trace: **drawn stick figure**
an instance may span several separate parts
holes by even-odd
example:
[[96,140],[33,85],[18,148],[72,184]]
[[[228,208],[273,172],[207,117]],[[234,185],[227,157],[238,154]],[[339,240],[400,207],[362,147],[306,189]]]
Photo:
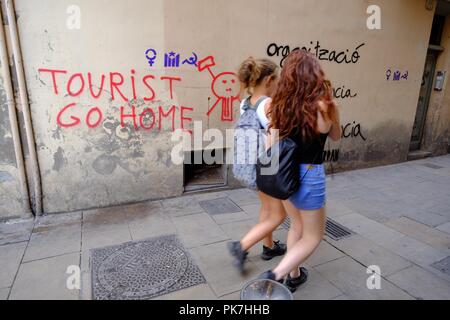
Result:
[[221,118],[222,121],[233,121],[233,105],[235,101],[239,101],[239,93],[240,85],[236,74],[232,72],[223,72],[216,75],[212,72],[211,67],[215,66],[214,56],[209,56],[198,62],[198,70],[201,72],[206,69],[211,75],[213,79],[211,86],[212,93],[216,96],[217,99],[207,112],[208,117],[218,104],[221,103],[222,107],[222,111]]

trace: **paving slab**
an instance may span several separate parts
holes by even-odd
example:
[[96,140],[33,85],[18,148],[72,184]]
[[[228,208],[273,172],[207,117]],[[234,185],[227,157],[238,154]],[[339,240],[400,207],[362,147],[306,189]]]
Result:
[[217,297],[209,286],[208,284],[203,284],[195,286],[189,288],[177,291],[164,295],[154,298],[154,300],[213,300],[217,299]]
[[104,225],[100,226],[90,225],[83,224],[82,229],[82,251],[88,250],[94,248],[104,247],[105,246],[118,244],[126,242],[133,240],[132,239],[129,228],[127,222],[122,224],[115,224],[107,226]]
[[406,291],[417,299],[428,299],[435,300],[433,299],[450,300],[450,283],[417,266],[412,266],[412,267],[405,269],[388,276],[388,280],[400,287]]
[[226,240],[229,238],[219,226],[214,221],[207,213],[199,213],[186,216],[181,216],[173,217],[172,220],[182,240],[187,247],[190,248]]
[[417,222],[406,217],[402,217],[397,219],[393,219],[387,222],[386,225],[400,232],[413,238],[429,245],[439,250],[450,250],[450,235],[425,225]]
[[345,256],[345,254],[331,245],[325,241],[322,241],[319,246],[309,258],[305,261],[308,265],[313,266],[313,267]]
[[229,223],[246,220],[250,220],[253,218],[244,211],[239,211],[241,212],[227,213],[219,214],[215,215],[211,215],[211,216],[216,223],[220,225],[224,224]]
[[70,291],[67,287],[66,282],[70,275],[66,273],[67,268],[72,265],[79,265],[80,257],[80,253],[75,253],[25,263],[21,265],[16,279],[12,287],[10,295],[10,300],[75,300],[79,298],[79,290],[75,289]]
[[138,216],[134,216],[130,219],[128,224],[132,239],[135,240],[143,239],[155,236],[167,235],[176,233],[176,229],[175,226],[170,218],[170,216],[160,211],[154,211],[152,212],[144,212]]
[[240,188],[242,189],[238,189],[230,190],[225,192],[231,200],[239,206],[244,205],[255,204],[259,204],[260,202],[257,192],[244,188]]
[[[80,223],[82,219],[82,214],[81,211],[66,213],[52,214],[47,214],[42,216],[36,217],[35,223],[34,232],[40,232],[49,230],[51,226],[52,227],[65,226]],[[50,227],[47,229],[44,227]]]
[[[79,252],[81,249],[81,221],[77,221],[58,226],[48,226],[35,228],[32,234],[23,260],[24,262],[51,257],[68,253]],[[47,230],[40,232],[34,232],[37,230]]]
[[332,218],[335,217],[341,216],[352,213],[356,213],[355,211],[350,208],[340,201],[336,200],[327,200],[326,205],[326,210],[327,216]]
[[199,204],[197,198],[194,196],[183,196],[180,197],[162,200],[162,205],[164,213],[168,214],[172,216],[179,216],[188,215],[196,213],[202,213],[204,212],[203,208]]
[[358,214],[363,215],[375,221],[383,223],[393,218],[400,217],[402,214],[399,209],[403,208],[403,204],[397,200],[384,198],[383,200],[377,199],[372,199],[368,197],[359,197],[353,199],[343,200],[344,205],[350,208],[353,212],[357,212]]
[[336,217],[335,220],[342,225],[382,246],[389,246],[392,242],[401,238],[405,235],[386,226],[383,224],[370,219],[362,215],[358,214],[350,214],[339,217]]
[[450,276],[450,255],[442,260],[439,261],[432,264],[432,268],[433,267],[448,276]]
[[240,296],[241,290],[237,291],[224,295],[219,298],[221,300],[240,300]]
[[407,294],[402,290],[383,279],[381,279],[381,289],[369,289],[367,286],[367,280],[370,275],[366,271],[367,269],[349,257],[345,257],[320,265],[314,268],[318,272],[335,286],[352,299],[359,300],[369,300],[373,299],[380,300],[396,300],[413,299],[413,297]]
[[208,214],[213,215],[218,215],[226,213],[233,213],[240,212],[242,211],[240,207],[235,204],[229,197],[220,197],[220,198],[205,200],[200,201],[199,204]]
[[259,218],[260,213],[261,205],[260,203],[258,203],[254,204],[240,205],[241,209],[251,217],[254,218]]
[[0,246],[0,288],[9,287],[12,285],[23,256],[27,243],[25,242],[19,242],[21,243],[16,243]]
[[0,289],[0,300],[7,300],[10,290],[10,288],[4,288]]
[[308,279],[305,283],[301,285],[293,295],[295,300],[326,300],[331,299],[342,294],[342,291],[340,290],[324,277],[313,268],[308,268]]
[[435,227],[435,228],[448,234],[450,234],[450,222],[448,222],[443,224],[442,224]]
[[245,275],[241,275],[238,271],[232,264],[232,259],[228,252],[226,245],[226,241],[214,244],[198,247],[190,250],[201,271],[205,277],[208,283],[213,290],[216,296],[222,296],[242,289],[242,288],[246,282],[257,277],[260,273],[258,268],[249,260],[246,264],[246,269],[247,271]]
[[34,219],[21,219],[19,220],[14,220],[0,223],[0,245],[20,242],[29,240],[34,224]]
[[89,271],[82,271],[81,274],[81,279],[80,298],[82,300],[92,300],[92,281],[91,272]]
[[338,241],[334,241],[333,239],[327,238],[327,241],[341,250],[347,255],[358,261],[358,262],[367,267],[371,265],[376,265],[380,267],[382,276],[386,276],[398,271],[406,268],[412,265],[411,262],[391,252],[383,247],[378,245],[372,241],[363,237],[360,235],[354,235],[350,237],[342,239]]
[[428,266],[447,257],[448,252],[444,252],[440,250],[437,250],[430,246],[410,237],[405,235],[405,236],[395,240],[391,243],[383,245],[384,247],[408,260],[414,262],[419,265]]
[[343,294],[341,295],[340,295],[331,299],[332,300],[352,300],[348,295],[344,294]]
[[450,217],[443,216],[436,213],[434,213],[430,211],[425,211],[421,210],[421,212],[417,212],[416,210],[411,211],[407,210],[404,214],[404,216],[406,216],[411,219],[429,226],[431,227],[435,227],[442,224],[447,222],[450,221]]

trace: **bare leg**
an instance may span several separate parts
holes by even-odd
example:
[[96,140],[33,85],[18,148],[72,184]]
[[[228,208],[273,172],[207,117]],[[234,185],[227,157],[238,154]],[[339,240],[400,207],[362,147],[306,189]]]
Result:
[[[298,219],[297,215],[301,215],[301,219],[303,226],[301,238],[288,249],[287,253],[277,267],[273,271],[277,279],[281,279],[287,274],[295,269],[311,255],[320,243],[323,237],[325,226],[326,217],[325,208],[322,208],[318,210],[305,211],[301,211],[292,206],[285,206],[286,209],[292,221],[293,220]],[[298,236],[298,229],[296,233]]]
[[[303,230],[303,225],[301,215],[299,211],[295,207],[289,200],[287,200],[282,202],[284,207],[287,212],[291,212],[290,219],[290,227],[288,232],[287,241],[287,246],[288,250],[291,250],[297,242],[301,239]],[[290,275],[294,278],[298,277],[300,275],[298,267],[297,267],[291,271]]]
[[263,239],[270,234],[284,221],[286,214],[282,204],[280,200],[271,197],[262,193],[259,193],[263,203],[267,203],[269,213],[266,219],[261,221],[250,230],[243,238],[240,242],[241,246],[244,251],[247,251],[255,244]]
[[[265,199],[264,194],[260,192],[258,192],[261,202],[261,206],[259,218],[259,222],[262,222],[268,219],[270,214],[270,207],[268,203]],[[263,245],[269,248],[273,248],[273,237],[272,233],[270,233],[264,238],[263,243]]]

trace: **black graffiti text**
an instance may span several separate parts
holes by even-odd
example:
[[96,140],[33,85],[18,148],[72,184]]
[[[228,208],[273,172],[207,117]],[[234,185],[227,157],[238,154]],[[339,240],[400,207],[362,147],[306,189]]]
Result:
[[339,158],[339,149],[333,149],[331,150],[324,150],[323,153],[323,162],[337,162]]
[[292,51],[299,50],[304,50],[313,53],[319,60],[333,62],[340,64],[344,63],[347,64],[356,64],[359,60],[361,56],[358,50],[366,44],[364,42],[358,46],[352,51],[348,49],[342,50],[341,51],[337,50],[324,48],[319,41],[310,41],[310,46],[296,47],[291,50],[290,45],[279,45],[275,43],[269,44],[267,48],[267,55],[270,57],[276,56],[279,57],[281,56],[280,66],[282,67],[285,59]]
[[366,137],[363,134],[361,130],[361,125],[358,123],[357,125],[355,121],[351,122],[353,123],[348,123],[344,125],[341,125],[342,133],[342,138],[346,139],[347,138],[355,138],[359,137],[364,141],[366,141]]
[[353,98],[357,96],[357,93],[352,93],[351,89],[345,87],[345,86],[341,86],[339,87],[333,88],[333,95],[335,99],[340,99]]

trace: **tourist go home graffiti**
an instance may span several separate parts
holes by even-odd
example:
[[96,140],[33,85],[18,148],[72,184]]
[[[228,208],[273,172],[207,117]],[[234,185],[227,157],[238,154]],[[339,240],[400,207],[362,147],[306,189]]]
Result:
[[[157,77],[151,74],[138,75],[133,68],[128,74],[112,71],[95,76],[90,72],[85,73],[77,72],[71,73],[67,70],[63,69],[39,68],[40,82],[51,81],[54,94],[70,97],[74,99],[86,94],[95,101],[106,94],[110,95],[111,101],[118,101],[124,104],[120,108],[120,123],[122,127],[126,127],[126,122],[130,121],[135,130],[162,130],[162,121],[170,121],[172,132],[175,128],[175,118],[179,119],[181,129],[189,131],[187,128],[192,119],[188,114],[195,109],[188,106],[172,104],[169,108],[160,105],[156,108],[152,106],[147,106],[140,112],[134,103],[138,98],[147,103],[155,103],[160,98],[154,88],[161,82],[169,87],[170,100],[174,100],[174,87],[182,82],[182,77],[168,75]],[[233,121],[234,106],[239,99],[240,86],[236,74],[232,72],[226,72],[214,73],[213,68],[216,64],[213,56],[209,56],[199,61],[196,52],[182,60],[179,54],[171,51],[164,54],[164,62],[167,68],[176,68],[180,63],[195,67],[199,73],[207,70],[211,76],[211,90],[216,99],[205,114],[209,117],[217,106],[221,106],[221,120],[227,122]],[[75,116],[74,108],[85,109],[85,106],[77,106],[77,102],[71,102],[61,107],[57,115],[57,125],[63,128],[74,127],[84,123],[88,128],[95,128],[101,125],[104,118],[104,110],[94,103],[87,109],[82,117]],[[145,54],[150,66],[154,65],[157,54],[156,50],[149,48]],[[125,96],[124,91],[132,92],[132,96]],[[138,93],[138,83],[144,88]]]

